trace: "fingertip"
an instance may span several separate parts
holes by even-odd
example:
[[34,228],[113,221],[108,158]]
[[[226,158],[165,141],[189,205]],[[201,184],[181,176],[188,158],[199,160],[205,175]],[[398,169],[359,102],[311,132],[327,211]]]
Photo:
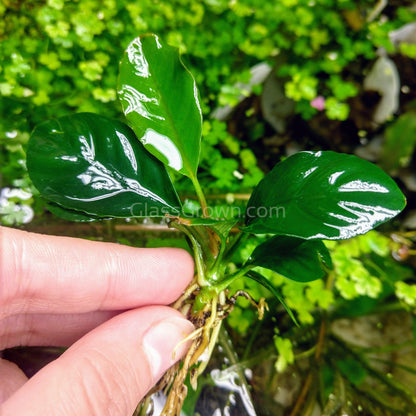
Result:
[[90,414],[130,416],[139,402],[169,367],[175,363],[187,350],[189,343],[184,341],[186,337],[195,327],[177,311],[165,306],[149,306],[120,314],[92,331],[67,350],[63,355],[40,371],[18,391],[6,401],[0,411],[2,416],[13,416],[17,414],[28,414],[29,408],[31,416],[63,416]]
[[188,347],[189,343],[184,341],[189,334],[194,330],[193,324],[182,316],[178,314],[177,316],[172,316],[164,319],[158,322],[147,330],[143,337],[142,346],[148,361],[153,379],[152,384],[156,383],[167,370],[184,355]]
[[194,271],[195,267],[193,258],[189,252],[181,248],[163,248],[167,251],[170,261],[168,267],[169,270],[177,276],[182,278],[187,285],[191,281],[194,275]]
[[0,358],[0,372],[1,376],[0,391],[0,405],[4,402],[15,392],[21,387],[23,386],[28,379],[21,369],[15,364],[9,361]]
[[164,248],[150,248],[144,249],[140,248],[136,249],[137,260],[137,264],[142,266],[140,273],[135,275],[137,280],[137,286],[143,286],[139,293],[143,299],[149,299],[146,305],[157,304],[170,304],[176,300],[186,288],[192,280],[194,276],[194,262],[192,257],[186,250],[179,248],[166,247]]

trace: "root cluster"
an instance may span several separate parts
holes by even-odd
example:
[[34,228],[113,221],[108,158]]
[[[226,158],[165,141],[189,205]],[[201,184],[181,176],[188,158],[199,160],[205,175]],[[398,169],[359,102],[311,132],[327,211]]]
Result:
[[198,284],[192,283],[181,298],[176,301],[172,306],[182,312],[194,325],[196,329],[177,346],[177,348],[183,343],[191,341],[191,345],[185,357],[178,363],[170,368],[155,387],[138,406],[134,416],[149,416],[153,414],[151,395],[161,390],[167,397],[161,416],[179,416],[187,393],[186,379],[189,375],[189,383],[193,389],[197,389],[197,380],[204,370],[208,362],[217,341],[218,335],[223,319],[227,317],[234,307],[237,297],[242,296],[250,300],[257,308],[261,319],[266,305],[263,299],[257,304],[249,294],[243,291],[239,291],[232,296],[228,297],[223,292],[214,297],[198,313],[192,310],[194,301],[200,290]]

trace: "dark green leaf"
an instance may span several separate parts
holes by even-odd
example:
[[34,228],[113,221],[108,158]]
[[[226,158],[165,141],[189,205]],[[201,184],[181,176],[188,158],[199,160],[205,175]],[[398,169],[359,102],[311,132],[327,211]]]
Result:
[[27,153],[27,162],[29,173],[33,182],[43,197],[70,210],[80,211],[100,217],[119,217],[162,216],[166,213],[174,215],[180,211],[180,203],[164,166],[146,151],[129,127],[120,122],[90,113],[82,113],[45,122],[36,127],[29,141]]
[[322,241],[318,240],[305,240],[297,238],[285,236],[275,236],[256,247],[249,259],[247,264],[263,267],[271,270],[292,280],[300,282],[309,282],[324,277],[325,273],[322,266],[322,262],[331,269],[332,263],[328,250]]
[[184,66],[180,58],[178,50],[165,44],[155,35],[146,35],[132,41],[127,48],[120,66],[120,70],[118,88],[123,110],[137,136],[148,150],[161,161],[175,170],[190,177],[195,177],[199,159],[201,134],[202,130],[202,115],[195,82],[191,74]]
[[296,325],[299,326],[299,325],[293,313],[282,297],[270,282],[268,279],[267,279],[262,275],[261,274],[254,271],[250,271],[245,275],[249,278],[255,281],[260,284],[271,292],[282,305]]
[[69,221],[84,222],[90,222],[104,219],[101,217],[99,217],[79,211],[71,210],[58,205],[49,202],[46,206],[49,211],[55,215],[61,218]]
[[327,151],[323,152],[300,152],[279,163],[275,167],[256,187],[248,203],[246,214],[246,226],[243,231],[255,233],[271,233],[298,237],[308,239],[344,239],[363,234],[395,216],[404,208],[406,201],[396,183],[384,172],[375,165],[354,156]]

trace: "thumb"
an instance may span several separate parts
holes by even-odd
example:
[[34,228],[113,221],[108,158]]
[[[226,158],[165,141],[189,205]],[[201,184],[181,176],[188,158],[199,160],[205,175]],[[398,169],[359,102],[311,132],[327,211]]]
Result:
[[68,349],[63,355],[40,371],[4,403],[0,410],[1,416],[14,416],[18,414],[29,414],[33,416],[76,416],[131,416],[139,402],[169,367],[185,353],[188,343],[174,349],[193,329],[193,325],[175,310],[165,306],[149,306],[120,314],[93,330]]

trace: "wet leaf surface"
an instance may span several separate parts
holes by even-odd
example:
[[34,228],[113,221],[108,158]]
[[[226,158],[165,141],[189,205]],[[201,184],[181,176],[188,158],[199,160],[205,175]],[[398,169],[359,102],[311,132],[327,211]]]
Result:
[[164,163],[180,173],[190,177],[195,177],[199,159],[202,124],[202,116],[197,89],[194,78],[184,66],[181,60],[177,49],[165,44],[155,35],[145,35],[132,41],[128,46],[120,66],[118,89],[123,110],[134,131],[147,150]]
[[279,163],[275,167],[259,184],[253,192],[247,206],[245,231],[255,233],[271,233],[310,239],[346,239],[366,232],[397,215],[405,206],[405,198],[396,184],[386,173],[373,164],[351,155],[341,154],[329,151],[319,152],[300,152]]
[[79,211],[99,217],[119,217],[162,216],[166,213],[177,214],[181,208],[179,200],[164,166],[144,149],[143,145],[139,142],[130,128],[123,123],[90,113],[81,113],[41,123],[34,131],[29,142],[27,154],[28,167],[32,181],[43,197],[70,210]]
[[249,260],[249,264],[256,266],[264,267],[295,281],[302,282],[309,282],[324,277],[325,273],[322,263],[329,267],[333,267],[329,251],[321,240],[306,240],[284,236],[275,236],[256,247]]

